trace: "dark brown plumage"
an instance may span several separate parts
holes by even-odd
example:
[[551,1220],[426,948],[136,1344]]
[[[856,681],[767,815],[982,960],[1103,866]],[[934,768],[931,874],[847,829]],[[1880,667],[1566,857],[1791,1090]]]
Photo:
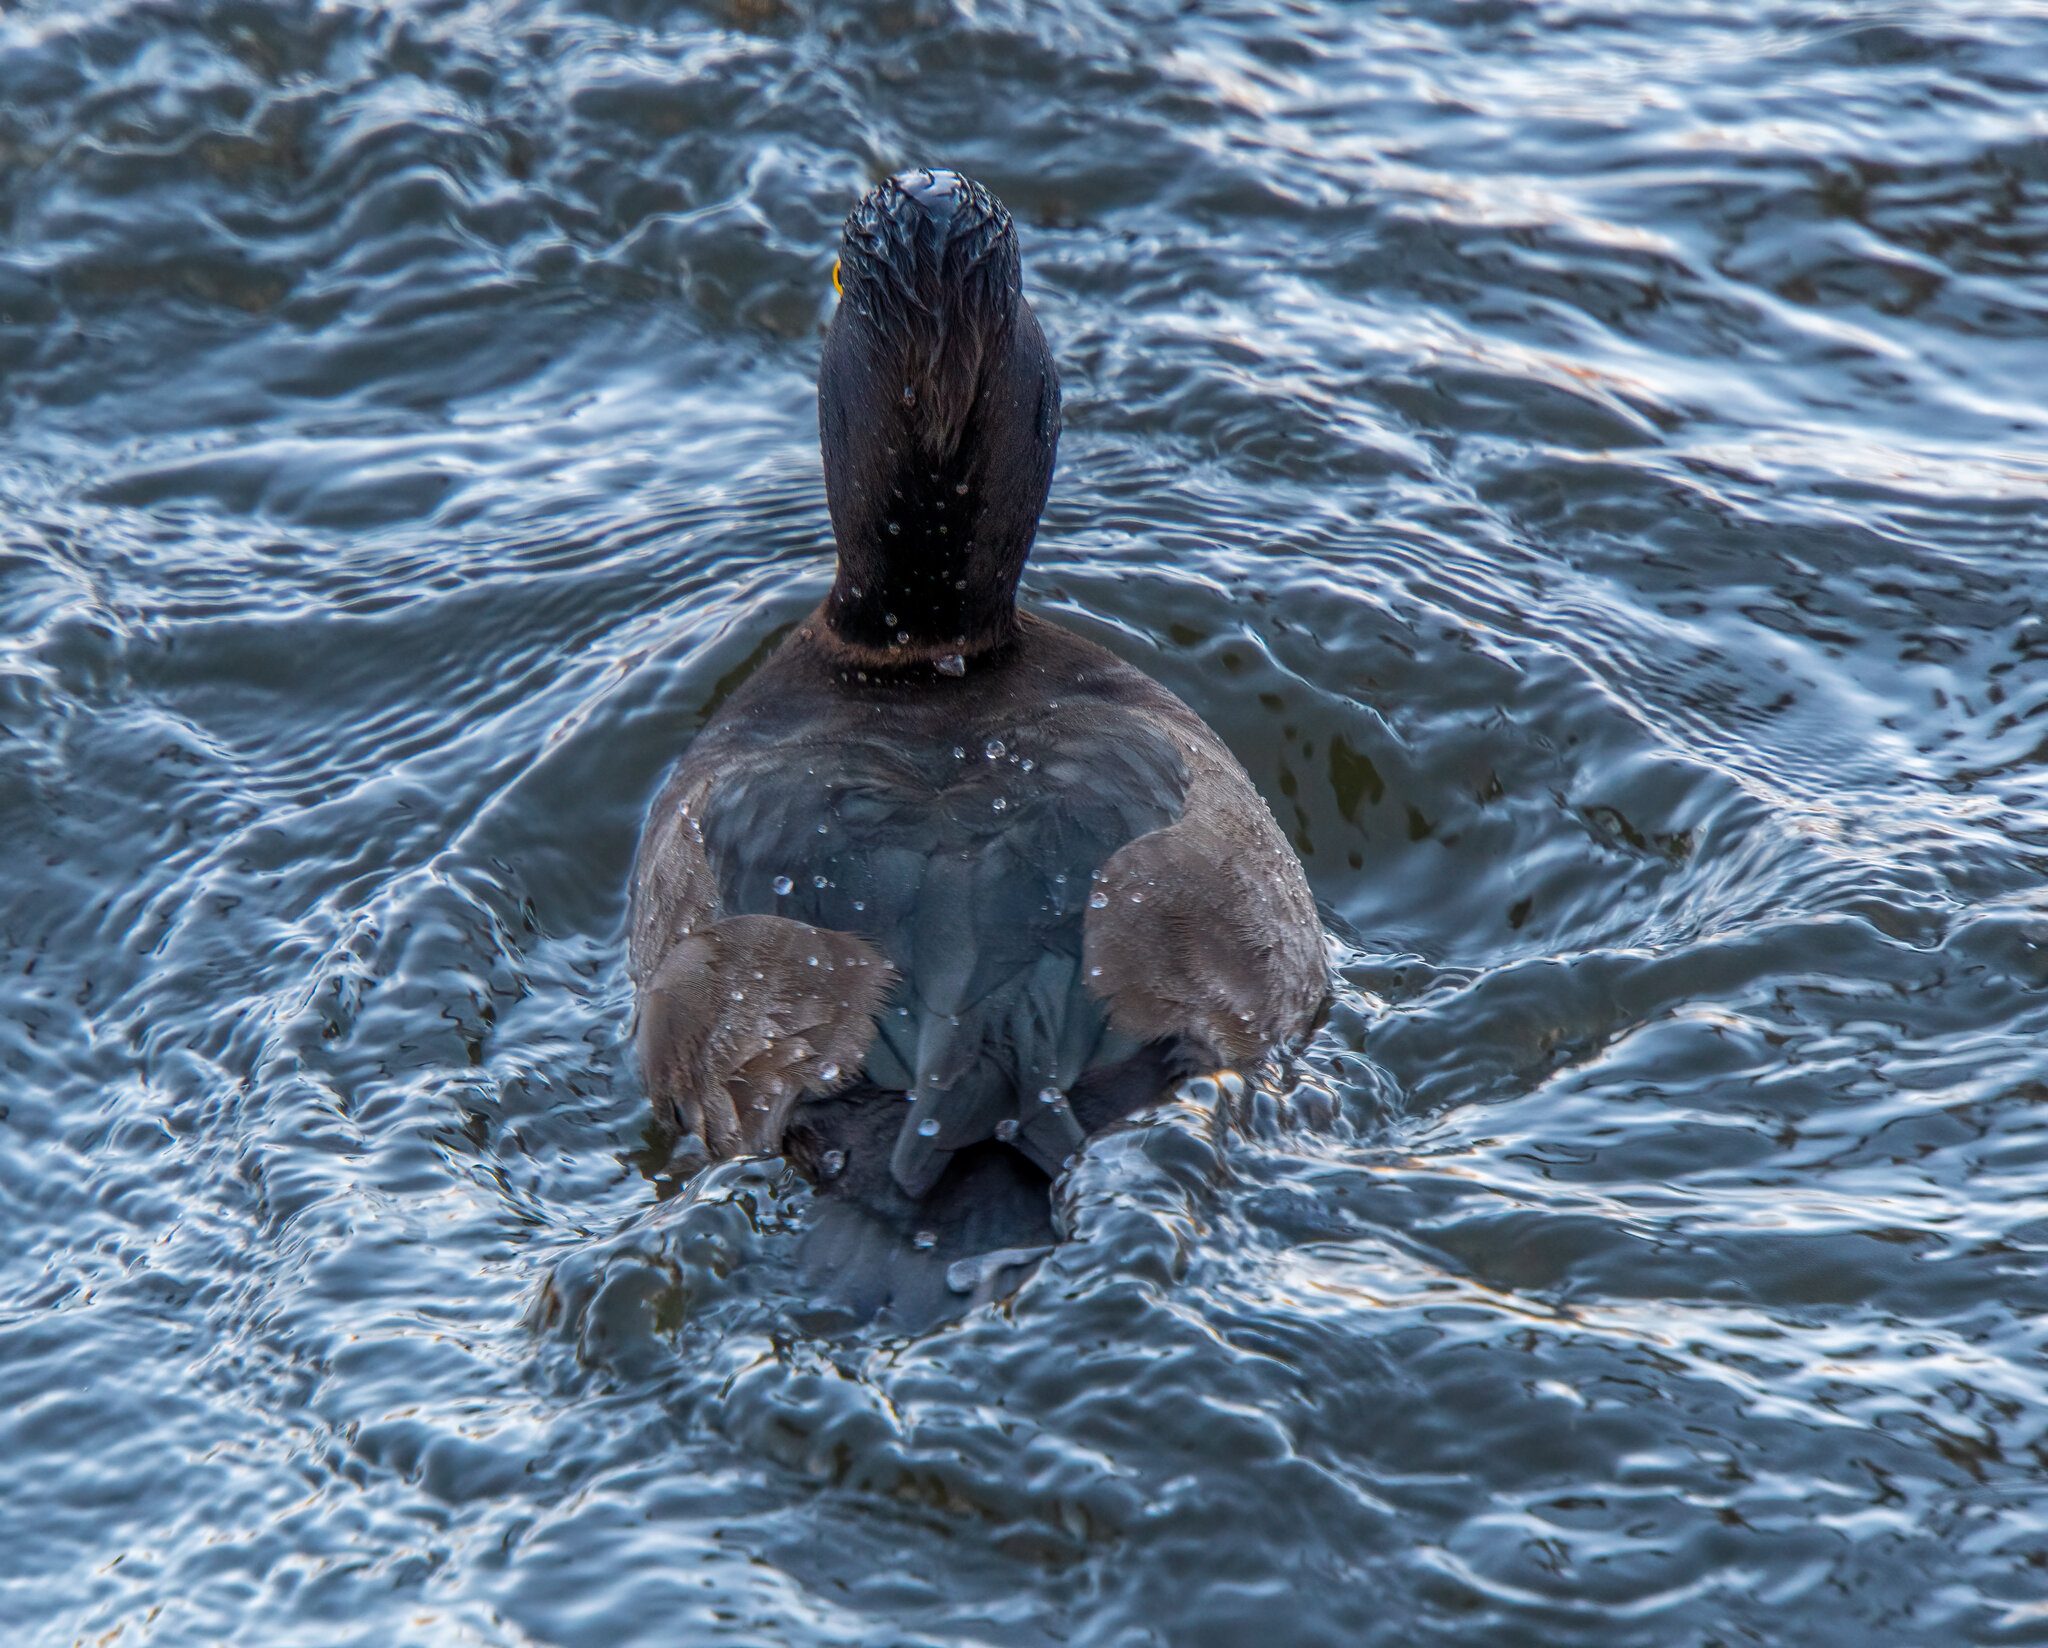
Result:
[[1046,1184],[1090,1132],[1156,1098],[1177,1073],[1254,1060],[1309,1030],[1328,994],[1322,935],[1300,865],[1238,763],[1194,713],[1157,683],[1085,640],[1015,609],[1014,594],[1049,482],[1058,426],[1058,378],[1020,287],[1013,229],[991,196],[952,173],[918,173],[884,184],[855,208],[842,246],[845,290],[820,367],[821,430],[840,566],[833,591],[707,726],[656,799],[635,871],[631,943],[642,1068],[655,1103],[714,1156],[782,1149],[821,1186],[813,1254],[853,1309],[929,1317],[953,1288],[969,1294],[1050,1238]]

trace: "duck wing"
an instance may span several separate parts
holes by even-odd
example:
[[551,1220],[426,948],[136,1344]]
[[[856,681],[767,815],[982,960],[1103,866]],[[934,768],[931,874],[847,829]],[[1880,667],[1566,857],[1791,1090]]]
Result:
[[976,731],[974,743],[925,745],[890,736],[727,742],[702,805],[703,850],[722,914],[771,915],[825,931],[856,934],[890,962],[898,978],[864,1062],[864,1082],[911,1098],[890,1155],[890,1171],[906,1195],[922,1197],[960,1150],[998,1138],[1053,1173],[1085,1137],[1066,1095],[1089,1070],[1128,1059],[1143,1043],[1113,1027],[1084,973],[1084,921],[1101,890],[1093,877],[1121,847],[1169,825],[1180,812],[1189,772],[1174,739],[1148,717],[1086,700]]
[[1102,865],[1098,887],[1103,899],[1086,912],[1084,954],[1088,983],[1104,1003],[1113,1030],[1142,1043],[1166,1036],[1178,1037],[1194,1058],[1216,1067],[1250,1062],[1312,1030],[1329,999],[1329,967],[1321,927],[1300,862],[1241,767],[1208,729],[1176,701],[1168,715],[1181,722],[1188,777],[1184,805],[1174,820],[1123,845]]

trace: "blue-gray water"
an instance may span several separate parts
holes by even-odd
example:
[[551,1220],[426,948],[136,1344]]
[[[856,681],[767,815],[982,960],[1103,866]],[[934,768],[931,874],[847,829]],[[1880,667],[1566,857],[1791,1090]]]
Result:
[[[2048,10],[2037,4],[1690,3],[638,0],[14,0],[0,12],[0,1629],[6,1644],[1049,1644],[1155,1646],[2048,1644],[2048,432]],[[788,1260],[805,1204],[766,1163],[727,1168],[681,1194],[650,1151],[628,1051],[622,891],[641,813],[667,761],[827,576],[811,385],[839,218],[875,176],[926,159],[977,172],[1017,211],[1033,295],[1065,372],[1069,424],[1030,595],[1171,684],[1225,733],[1295,836],[1337,938],[1346,991],[1296,1090],[1217,1109],[1191,1097],[1091,1150],[1061,1191],[1074,1238],[1010,1305],[917,1340],[805,1335]]]

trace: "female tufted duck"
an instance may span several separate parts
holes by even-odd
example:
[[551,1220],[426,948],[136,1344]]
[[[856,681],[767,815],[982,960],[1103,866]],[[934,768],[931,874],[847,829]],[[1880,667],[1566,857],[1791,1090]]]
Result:
[[1030,1259],[1051,1240],[1049,1181],[1091,1132],[1157,1098],[1182,1073],[1254,1060],[1309,1030],[1328,996],[1323,938],[1300,864],[1238,763],[1205,724],[1170,692],[1102,649],[1016,607],[1015,592],[1049,488],[1061,417],[1057,370],[1026,298],[1011,218],[983,187],[956,173],[920,169],[883,183],[847,218],[819,381],[821,443],[838,570],[831,592],[704,730],[663,787],[644,834],[633,883],[630,960],[639,991],[639,1058],[653,1101],[714,1157],[781,1150],[820,1187],[808,1260],[852,1312],[927,1319]]

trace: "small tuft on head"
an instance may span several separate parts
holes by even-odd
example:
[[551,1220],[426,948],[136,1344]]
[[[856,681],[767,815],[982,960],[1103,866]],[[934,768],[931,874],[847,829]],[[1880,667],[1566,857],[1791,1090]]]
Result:
[[1000,311],[1019,288],[1020,261],[1009,212],[984,186],[958,172],[920,167],[894,176],[864,195],[848,215],[843,232],[842,281],[846,297],[890,309],[899,306],[913,313],[935,314],[969,300]]
[[984,357],[999,350],[1021,290],[1021,262],[1009,213],[983,185],[951,169],[916,168],[886,180],[856,203],[844,226],[840,267],[842,297],[899,355],[907,420],[934,457],[950,455],[979,382]]

